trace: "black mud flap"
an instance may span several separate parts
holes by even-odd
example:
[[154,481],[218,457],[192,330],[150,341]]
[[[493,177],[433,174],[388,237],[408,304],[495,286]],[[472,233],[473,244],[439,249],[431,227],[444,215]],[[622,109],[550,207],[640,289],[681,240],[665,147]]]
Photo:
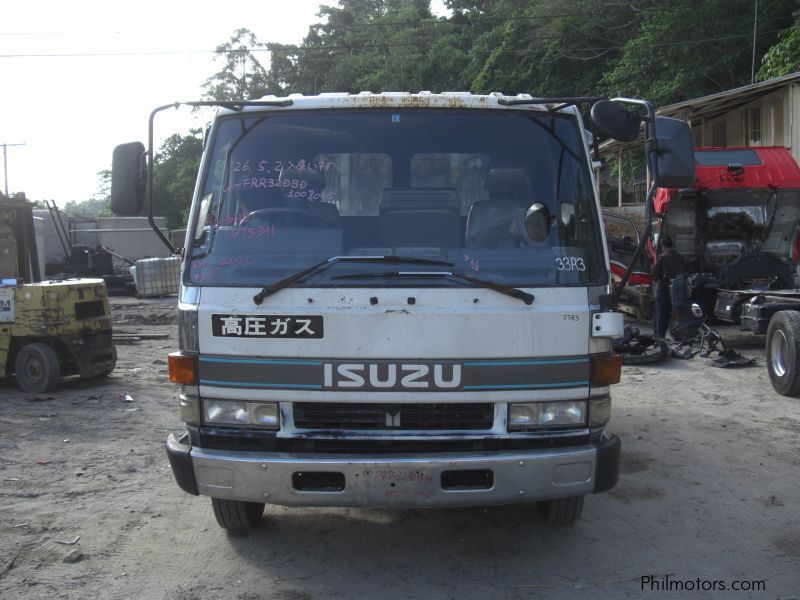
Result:
[[180,488],[186,492],[195,496],[199,494],[189,447],[187,445],[189,437],[187,433],[185,433],[177,439],[175,444],[170,444],[169,439],[166,444],[166,451],[176,482]]
[[618,483],[621,446],[621,441],[618,436],[614,435],[595,443],[597,450],[597,460],[595,472],[595,482],[593,493],[601,493],[611,489]]

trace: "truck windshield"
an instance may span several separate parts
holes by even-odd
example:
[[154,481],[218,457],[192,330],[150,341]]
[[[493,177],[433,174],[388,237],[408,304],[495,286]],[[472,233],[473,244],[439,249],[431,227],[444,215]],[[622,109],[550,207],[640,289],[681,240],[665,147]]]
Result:
[[[454,263],[451,271],[514,287],[605,284],[608,278],[600,245],[599,222],[583,140],[575,116],[545,112],[412,109],[364,109],[357,111],[303,111],[231,115],[216,122],[193,216],[194,240],[184,281],[188,285],[266,286],[334,256],[402,256]],[[294,285],[320,287],[464,286],[463,279],[376,277],[387,266],[363,261],[343,261]],[[533,203],[544,203],[551,215],[546,237],[529,235],[525,215]],[[442,270],[434,265],[415,267],[414,271]]]

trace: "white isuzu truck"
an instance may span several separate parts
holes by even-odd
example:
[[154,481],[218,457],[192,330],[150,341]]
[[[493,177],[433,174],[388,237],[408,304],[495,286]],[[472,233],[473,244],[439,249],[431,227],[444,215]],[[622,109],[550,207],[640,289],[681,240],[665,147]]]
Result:
[[[167,451],[178,486],[191,494],[210,496],[218,524],[234,532],[256,527],[267,503],[294,506],[362,506],[421,507],[537,503],[547,522],[565,524],[580,517],[585,495],[606,491],[617,482],[621,440],[605,433],[611,406],[609,386],[620,379],[620,361],[609,339],[622,333],[622,314],[612,312],[609,264],[593,173],[592,140],[577,106],[589,99],[423,92],[270,97],[258,101],[185,103],[218,106],[205,143],[183,255],[180,297],[180,350],[170,355],[170,379],[180,385],[180,412],[186,432],[167,439]],[[692,173],[691,142],[685,123],[656,117],[647,102],[601,100],[592,109],[593,120],[607,135],[631,140],[645,123],[652,178],[661,186],[686,186]],[[112,204],[118,214],[140,213],[151,177],[153,118],[165,105],[152,113],[149,150],[139,143],[119,145],[114,154]]]

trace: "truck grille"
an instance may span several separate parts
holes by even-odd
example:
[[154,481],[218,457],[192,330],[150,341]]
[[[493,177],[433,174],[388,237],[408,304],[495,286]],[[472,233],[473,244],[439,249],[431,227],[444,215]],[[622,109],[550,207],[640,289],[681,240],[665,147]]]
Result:
[[294,403],[294,422],[296,427],[304,429],[349,430],[487,430],[492,428],[494,418],[493,403],[411,403],[405,404],[355,403]]

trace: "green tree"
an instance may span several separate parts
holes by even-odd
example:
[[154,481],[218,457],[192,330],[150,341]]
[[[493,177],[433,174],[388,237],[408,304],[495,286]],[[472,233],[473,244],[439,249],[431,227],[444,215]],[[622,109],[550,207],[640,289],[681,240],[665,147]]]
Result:
[[624,39],[637,29],[640,13],[628,2],[609,3],[599,0],[500,0],[492,3],[453,0],[448,4],[453,12],[453,21],[460,24],[463,39],[474,40],[470,52],[470,65],[467,73],[469,89],[476,92],[501,91],[505,93],[529,92],[541,96],[567,96],[595,94],[598,81],[620,53],[616,39]]
[[[621,59],[601,80],[600,87],[608,94],[649,98],[658,106],[730,89],[750,82],[753,46],[754,3],[750,0],[674,0],[669,3],[653,4],[644,10],[638,32],[626,42]],[[759,4],[759,32],[756,45],[757,58],[776,41],[776,32],[790,25],[792,9],[797,6],[796,0],[762,0]]]
[[766,52],[762,60],[757,76],[757,80],[761,81],[793,73],[800,70],[800,22],[795,22],[791,27],[780,34],[780,40]]
[[381,91],[417,91],[423,89],[438,91],[459,87],[460,75],[468,60],[463,43],[455,34],[456,28],[450,20],[433,17],[428,0],[340,0],[337,6],[321,6],[319,15],[323,21],[311,26],[302,44],[298,46],[271,45],[271,79],[287,90],[309,94],[331,91],[357,92],[362,90]]
[[189,135],[183,136],[175,133],[162,143],[154,158],[154,173],[153,192],[154,212],[164,216],[170,229],[180,228],[186,225],[199,165],[202,148],[202,139],[200,130],[192,130]]
[[256,99],[268,94],[280,94],[283,90],[271,77],[256,55],[257,51],[267,53],[267,45],[260,42],[254,34],[245,28],[235,30],[230,40],[216,48],[217,57],[224,61],[223,67],[203,84],[205,98],[222,101]]

